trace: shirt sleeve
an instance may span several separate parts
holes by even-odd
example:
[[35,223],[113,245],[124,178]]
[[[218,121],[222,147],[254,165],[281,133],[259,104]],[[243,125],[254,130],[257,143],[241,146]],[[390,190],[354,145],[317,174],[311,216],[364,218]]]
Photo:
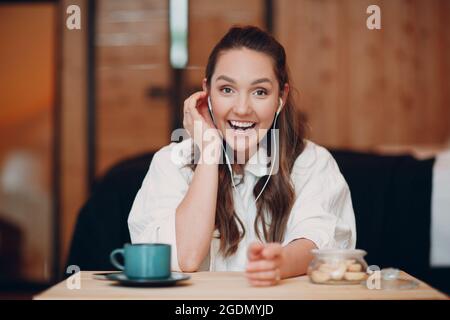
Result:
[[354,213],[349,188],[332,155],[325,149],[316,145],[308,145],[305,151],[296,160],[292,173],[292,178],[295,186],[296,198],[289,218],[283,246],[298,238],[305,238],[314,242],[318,249],[332,248],[341,249],[354,249],[356,244],[356,230]]
[[175,224],[175,217],[176,209],[184,197],[188,189],[188,183],[180,170],[180,166],[171,160],[171,152],[168,146],[158,151],[153,158],[149,169],[143,181],[142,185],[135,198],[128,219],[128,226],[132,243],[149,243],[153,242],[166,243],[171,244],[171,269],[174,271],[181,271],[178,263],[177,252]]

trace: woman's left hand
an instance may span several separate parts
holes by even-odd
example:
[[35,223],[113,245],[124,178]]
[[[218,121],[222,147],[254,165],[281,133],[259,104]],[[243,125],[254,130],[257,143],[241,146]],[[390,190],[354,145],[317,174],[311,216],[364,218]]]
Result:
[[248,261],[246,271],[247,278],[252,285],[259,286],[267,286],[276,285],[281,279],[281,270],[280,270],[284,260],[283,249],[280,243],[252,243],[249,247],[247,253]]

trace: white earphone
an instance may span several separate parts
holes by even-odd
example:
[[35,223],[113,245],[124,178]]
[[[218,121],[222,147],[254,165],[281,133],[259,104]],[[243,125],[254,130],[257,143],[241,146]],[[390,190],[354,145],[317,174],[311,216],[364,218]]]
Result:
[[283,106],[283,101],[281,97],[279,97],[279,106],[276,112],[277,116],[281,111]]
[[[269,181],[271,176],[273,172],[274,166],[276,159],[277,148],[275,142],[274,146],[274,150],[271,162],[272,162],[270,171],[267,179],[265,183],[257,197],[256,196],[255,203],[256,203],[258,199],[261,195],[267,185],[268,181]],[[275,129],[277,119],[282,109],[283,105],[283,101],[281,97],[279,99],[279,106],[276,112],[275,117],[273,124],[273,129]]]
[[[269,181],[272,174],[276,157],[276,142],[275,145],[272,160],[271,168],[267,179],[263,187],[258,195],[255,200],[255,204],[259,198],[267,185],[268,181]],[[231,161],[230,161],[226,151],[222,143],[222,148],[224,152],[227,165],[231,177],[231,181],[234,189],[237,191],[234,181],[232,168],[231,165]],[[276,126],[276,122],[279,115],[282,109],[283,105],[283,101],[281,97],[279,99],[279,106],[275,114],[275,116],[273,124],[273,130]],[[214,117],[210,96],[208,96],[208,108],[210,112],[211,117],[216,128],[217,128],[217,125]]]

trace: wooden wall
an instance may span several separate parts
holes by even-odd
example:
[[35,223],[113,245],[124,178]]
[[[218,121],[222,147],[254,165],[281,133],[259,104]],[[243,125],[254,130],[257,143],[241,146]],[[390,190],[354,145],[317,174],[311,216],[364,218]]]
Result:
[[60,12],[61,24],[65,25],[66,7],[73,4],[79,5],[82,13],[81,22],[81,30],[70,30],[64,27],[61,30],[61,57],[60,72],[61,82],[60,86],[61,104],[60,108],[61,112],[60,163],[61,168],[60,185],[60,235],[61,239],[60,252],[61,266],[64,266],[79,210],[86,200],[88,195],[87,186],[87,88],[86,84],[87,74],[87,59],[86,55],[87,35],[87,25],[86,21],[87,7],[87,0],[65,0],[60,3]]
[[232,25],[236,24],[247,25],[254,25],[264,29],[265,25],[264,17],[265,11],[265,1],[261,0],[250,0],[244,1],[238,0],[220,1],[214,2],[213,6],[210,0],[191,0],[189,3],[189,38],[188,42],[189,58],[188,66],[185,71],[186,72],[185,79],[187,89],[185,93],[186,97],[195,90],[201,90],[202,82],[208,57],[215,44],[219,41]]
[[[396,145],[412,144],[419,145],[443,144],[450,136],[450,2],[445,0],[391,0],[387,1],[363,0],[320,1],[308,0],[276,0],[275,34],[287,50],[293,81],[299,92],[299,106],[306,111],[309,118],[312,140],[328,146],[356,149],[365,149],[387,144]],[[382,30],[369,30],[366,26],[366,7],[376,3],[381,9]]]
[[[169,59],[169,43],[168,0],[141,0],[119,1],[100,0],[97,7],[96,26],[96,133],[96,175],[101,176],[109,168],[124,158],[131,157],[150,150],[156,150],[170,142],[170,97],[169,93],[171,77]],[[160,89],[167,93],[163,96],[154,97],[149,92]]]

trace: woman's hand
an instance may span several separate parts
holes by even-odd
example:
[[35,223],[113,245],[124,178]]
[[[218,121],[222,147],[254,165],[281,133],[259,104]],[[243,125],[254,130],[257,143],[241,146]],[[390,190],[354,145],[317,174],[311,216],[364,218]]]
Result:
[[281,279],[281,271],[280,269],[284,261],[283,249],[280,243],[269,243],[265,244],[261,243],[252,243],[249,247],[247,252],[248,260],[246,271],[247,278],[252,285],[257,286],[267,286],[276,285]]
[[209,114],[207,102],[207,92],[203,91],[200,91],[193,94],[184,101],[184,112],[183,125],[201,151],[203,151],[208,144],[215,143],[218,145],[222,143],[218,130],[215,127]]

